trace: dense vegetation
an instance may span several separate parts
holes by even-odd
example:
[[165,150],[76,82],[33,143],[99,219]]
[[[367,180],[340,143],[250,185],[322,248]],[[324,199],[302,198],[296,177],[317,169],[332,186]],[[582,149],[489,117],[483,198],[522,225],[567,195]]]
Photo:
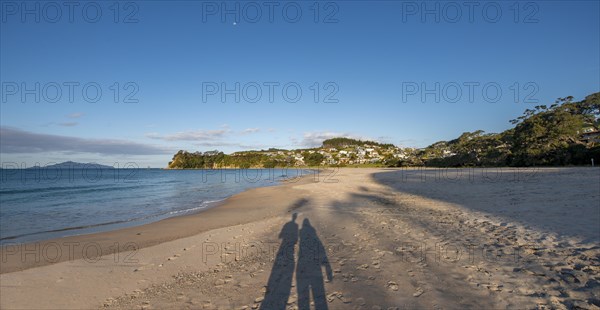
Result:
[[175,154],[172,161],[168,165],[169,168],[187,169],[203,169],[226,168],[252,168],[275,167],[276,163],[271,162],[268,156],[265,155],[258,152],[247,152],[233,156],[224,154],[223,152],[214,151],[190,153],[186,151],[181,150]]
[[322,161],[323,161],[324,157],[323,155],[315,152],[316,153],[303,152],[305,153],[302,153],[304,160],[305,164],[309,166],[317,166],[321,165]]
[[[560,98],[551,106],[541,105],[525,110],[522,116],[510,122],[516,126],[501,133],[486,133],[482,131],[466,132],[454,140],[437,142],[423,149],[417,150],[404,149],[402,157],[389,153],[381,156],[381,165],[393,167],[406,166],[458,167],[471,166],[482,166],[585,165],[590,164],[591,157],[600,165],[600,137],[586,140],[581,137],[585,131],[597,131],[600,126],[600,93],[595,93],[578,102],[574,102],[572,97]],[[320,152],[319,148],[291,151],[272,149],[261,151],[240,152],[229,155],[216,151],[191,153],[180,150],[169,164],[169,168],[265,168],[293,166],[300,164],[296,157],[302,155],[303,161],[300,165],[318,166],[324,163],[326,153]],[[369,146],[384,150],[396,149],[393,145],[347,138],[334,138],[323,141],[322,151],[332,148],[339,150]],[[349,159],[354,159],[357,155],[351,154]]]
[[[600,93],[595,93],[578,102],[572,102],[573,97],[560,98],[550,106],[542,105],[524,111],[523,115],[512,121],[515,127],[498,134],[487,134],[482,131],[466,132],[456,139],[449,141],[440,141],[426,148],[412,160],[391,162],[390,166],[415,165],[440,166],[514,166],[553,165],[575,165],[590,164],[590,159],[594,158],[596,163],[600,163],[600,143],[581,140],[582,130],[597,130],[600,125]],[[444,151],[452,155],[444,156]]]
[[324,148],[345,148],[351,146],[363,146],[367,145],[376,146],[386,147],[393,146],[392,144],[385,144],[373,141],[368,141],[358,140],[350,138],[339,137],[337,138],[333,138],[325,140],[322,142]]

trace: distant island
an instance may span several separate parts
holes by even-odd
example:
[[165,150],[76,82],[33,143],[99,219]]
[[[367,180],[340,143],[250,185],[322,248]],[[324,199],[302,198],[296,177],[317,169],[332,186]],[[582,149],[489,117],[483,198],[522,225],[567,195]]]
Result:
[[[60,163],[51,165],[47,165],[41,168],[48,169],[114,169],[114,167],[112,166],[103,165],[95,163],[81,163],[70,161]],[[26,168],[29,169],[33,169],[40,168],[35,166],[33,167]]]
[[600,91],[578,102],[573,102],[573,97],[558,98],[552,106],[541,105],[525,110],[522,116],[510,121],[515,127],[500,133],[486,133],[481,130],[466,132],[455,139],[448,141],[440,141],[422,149],[408,148],[401,148],[391,144],[345,138],[336,138],[325,140],[320,147],[294,150],[274,149],[237,152],[228,155],[217,150],[204,152],[190,152],[183,150],[178,151],[167,165],[167,169],[263,168],[286,167],[402,167],[417,166],[440,167],[537,166],[591,165],[592,161],[600,165]]

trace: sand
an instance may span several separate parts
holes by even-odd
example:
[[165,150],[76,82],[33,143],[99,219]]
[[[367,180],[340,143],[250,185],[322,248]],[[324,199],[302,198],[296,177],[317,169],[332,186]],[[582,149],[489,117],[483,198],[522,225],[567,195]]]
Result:
[[[188,308],[193,309],[296,308],[303,305],[326,305],[331,309],[378,309],[533,308],[600,308],[600,168],[485,169],[339,169],[333,177],[329,172],[273,187],[253,189],[234,196],[218,207],[198,214],[173,218],[146,225],[109,232],[58,239],[41,243],[22,260],[17,248],[3,248],[0,281],[0,309],[78,308],[141,309]],[[72,256],[64,242],[79,242]],[[55,259],[54,242],[63,250],[60,259]],[[105,256],[95,257],[98,248]],[[82,259],[82,248],[89,251]]]

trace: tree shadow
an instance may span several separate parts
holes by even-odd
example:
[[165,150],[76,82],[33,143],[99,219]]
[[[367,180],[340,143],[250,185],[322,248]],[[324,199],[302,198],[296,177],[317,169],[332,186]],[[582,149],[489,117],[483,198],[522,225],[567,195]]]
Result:
[[[589,170],[570,168],[553,172],[549,170],[535,171],[535,175],[531,175],[531,170],[494,168],[481,168],[477,170],[465,168],[459,169],[439,169],[424,170],[397,170],[373,173],[373,180],[399,193],[408,194],[458,205],[477,212],[483,212],[503,219],[508,223],[520,223],[525,226],[544,232],[565,236],[580,238],[582,242],[598,243],[600,239],[600,227],[597,223],[597,218],[581,216],[585,214],[598,214],[598,204],[590,203],[590,195],[599,196],[593,189],[598,188],[597,175]],[[558,190],[569,198],[568,202],[560,199],[548,199],[547,194]],[[577,223],[577,225],[565,225],[565,223]],[[556,178],[563,182],[557,183]]]

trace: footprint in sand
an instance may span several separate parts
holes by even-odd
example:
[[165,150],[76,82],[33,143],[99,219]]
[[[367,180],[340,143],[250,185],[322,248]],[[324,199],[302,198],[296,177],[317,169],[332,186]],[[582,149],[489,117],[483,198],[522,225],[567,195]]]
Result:
[[413,297],[417,297],[421,296],[424,292],[424,290],[423,289],[419,287],[419,289],[418,287],[415,293],[413,293]]
[[147,269],[155,265],[153,264],[145,264],[147,265],[143,265],[138,267],[134,269],[134,272],[142,271]]
[[398,291],[399,287],[397,283],[392,281],[388,281],[387,286],[387,288],[393,291]]

